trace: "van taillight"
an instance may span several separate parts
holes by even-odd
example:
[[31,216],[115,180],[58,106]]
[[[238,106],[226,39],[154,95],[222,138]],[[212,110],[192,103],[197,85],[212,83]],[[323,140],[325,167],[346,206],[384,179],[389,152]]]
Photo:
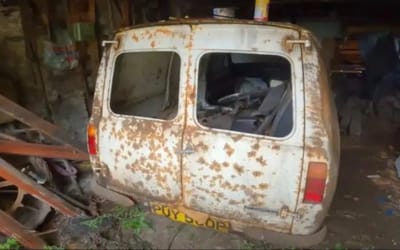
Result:
[[327,173],[327,166],[325,163],[311,162],[309,164],[308,170],[305,190],[304,195],[304,199],[303,201],[307,203],[320,203],[322,202],[325,189]]
[[96,136],[96,129],[94,125],[93,124],[89,124],[87,130],[88,149],[90,155],[94,155],[97,153]]

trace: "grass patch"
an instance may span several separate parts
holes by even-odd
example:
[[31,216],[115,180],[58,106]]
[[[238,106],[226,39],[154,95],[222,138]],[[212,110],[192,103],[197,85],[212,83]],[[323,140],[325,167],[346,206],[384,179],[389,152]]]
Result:
[[45,247],[44,245],[44,250],[64,250],[64,248],[57,246],[52,246],[46,245]]
[[257,249],[257,245],[251,242],[245,241],[240,245],[240,250],[250,250]]
[[137,207],[126,208],[124,207],[118,206],[113,209],[111,213],[98,216],[98,217],[81,222],[81,224],[85,225],[92,229],[96,229],[100,227],[104,223],[106,219],[112,219],[116,221],[120,225],[122,229],[129,230],[133,230],[137,235],[141,233],[142,230],[146,228],[150,228],[150,225],[146,219],[144,212]]
[[0,250],[17,250],[21,248],[21,246],[17,240],[13,238],[7,238],[6,242],[0,243]]

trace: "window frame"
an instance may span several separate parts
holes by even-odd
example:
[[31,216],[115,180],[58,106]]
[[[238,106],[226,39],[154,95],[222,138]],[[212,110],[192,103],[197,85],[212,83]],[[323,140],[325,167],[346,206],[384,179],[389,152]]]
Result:
[[[183,70],[184,64],[184,60],[182,60],[182,57],[178,50],[174,49],[134,49],[132,50],[122,50],[115,53],[109,63],[113,66],[110,69],[110,74],[108,80],[107,90],[106,97],[106,108],[108,113],[114,117],[122,119],[123,118],[137,119],[153,121],[164,122],[172,122],[177,120],[182,109],[181,108],[182,101],[180,97],[183,90],[182,87],[182,83],[181,78]],[[177,94],[178,96],[177,110],[175,116],[171,119],[163,119],[143,116],[131,115],[115,113],[111,107],[111,97],[114,80],[114,78],[116,63],[119,57],[124,54],[135,53],[156,53],[159,52],[170,52],[174,53],[178,56],[180,60],[179,77],[179,90]]]
[[[193,119],[195,124],[204,131],[214,131],[232,136],[236,136],[239,135],[254,138],[259,138],[271,140],[276,141],[287,141],[294,137],[298,129],[297,118],[297,99],[295,94],[297,90],[297,84],[294,82],[296,78],[295,75],[295,69],[293,60],[287,54],[283,53],[279,53],[267,51],[258,51],[238,50],[210,49],[201,51],[197,56],[195,66],[196,64],[195,72],[196,72],[194,85],[195,85],[195,98],[193,107]],[[272,56],[278,56],[282,58],[286,59],[290,66],[290,75],[292,102],[292,117],[293,125],[291,130],[286,136],[282,137],[276,137],[267,135],[263,135],[251,133],[228,130],[204,126],[198,119],[197,113],[198,109],[198,96],[199,72],[200,62],[203,56],[212,53],[221,53],[252,54]]]

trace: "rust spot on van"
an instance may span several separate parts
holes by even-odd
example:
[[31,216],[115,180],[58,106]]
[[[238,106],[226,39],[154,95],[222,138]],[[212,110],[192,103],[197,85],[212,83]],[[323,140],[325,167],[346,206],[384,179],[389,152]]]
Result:
[[204,151],[206,151],[208,150],[208,146],[202,142],[200,142],[195,146]]
[[259,188],[264,190],[268,189],[269,185],[265,183],[260,184],[258,186]]
[[174,34],[174,32],[166,28],[159,28],[155,30],[155,33],[160,33],[167,36],[173,36]]
[[227,155],[230,156],[234,153],[235,150],[230,146],[226,143],[224,147],[224,149]]
[[252,149],[256,151],[260,148],[260,147],[259,143],[255,143],[254,145],[253,143]]
[[231,205],[237,205],[241,204],[241,202],[232,200],[230,200],[229,203]]
[[201,164],[206,164],[207,163],[203,157],[200,157],[197,162]]
[[153,49],[155,46],[155,41],[153,40],[150,45]]
[[255,151],[251,151],[249,152],[248,153],[248,157],[251,158],[256,156],[256,152]]
[[253,176],[258,177],[262,176],[264,174],[260,171],[254,171],[252,172]]
[[193,46],[193,41],[192,43],[193,38],[191,37],[188,43],[185,47],[186,49],[191,50]]
[[328,155],[325,149],[321,148],[313,147],[306,146],[306,153],[309,158],[311,158],[323,160],[328,160]]
[[236,142],[243,138],[243,135],[234,135],[232,136],[231,137],[234,142]]
[[221,171],[221,165],[217,162],[215,161],[214,160],[210,166],[211,169],[216,171],[217,172]]
[[272,149],[275,150],[280,150],[280,145],[276,144],[273,144]]
[[234,168],[239,175],[240,175],[244,172],[244,168],[241,166],[235,163],[234,166]]
[[265,159],[261,156],[257,158],[256,157],[256,161],[262,165],[264,166],[268,164],[267,163]]
[[132,39],[136,42],[140,41],[139,40],[139,38],[135,33],[132,35]]

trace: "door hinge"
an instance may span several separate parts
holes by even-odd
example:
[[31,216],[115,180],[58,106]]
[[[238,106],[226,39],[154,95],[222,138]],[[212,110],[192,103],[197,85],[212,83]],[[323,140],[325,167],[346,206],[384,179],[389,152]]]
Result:
[[117,48],[119,44],[120,43],[116,40],[103,40],[102,43],[102,47],[106,47],[108,45],[116,45]]
[[285,206],[278,210],[274,210],[266,208],[254,207],[249,206],[245,206],[245,209],[257,211],[261,212],[270,213],[280,217],[280,218],[285,219],[289,217],[289,216],[297,220],[297,219],[301,219],[303,217],[303,213],[296,212],[290,211],[289,207]]
[[286,39],[285,42],[285,47],[290,53],[293,50],[294,46],[294,45],[298,44],[302,46],[307,49],[310,49],[311,47],[311,41],[308,39]]

